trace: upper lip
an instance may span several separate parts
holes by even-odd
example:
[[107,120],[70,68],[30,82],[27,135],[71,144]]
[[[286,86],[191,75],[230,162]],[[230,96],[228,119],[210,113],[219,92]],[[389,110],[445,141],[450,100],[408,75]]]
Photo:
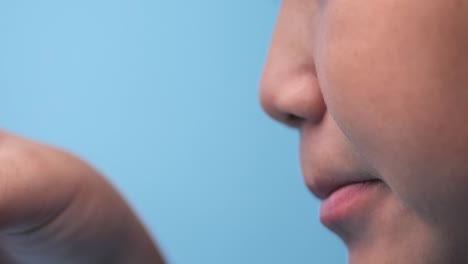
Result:
[[326,177],[310,180],[305,179],[307,186],[312,193],[317,197],[322,200],[326,199],[335,191],[344,186],[357,183],[371,181],[380,181],[380,179],[366,175],[358,175],[354,174],[354,176],[346,177],[346,179],[342,180],[338,177]]

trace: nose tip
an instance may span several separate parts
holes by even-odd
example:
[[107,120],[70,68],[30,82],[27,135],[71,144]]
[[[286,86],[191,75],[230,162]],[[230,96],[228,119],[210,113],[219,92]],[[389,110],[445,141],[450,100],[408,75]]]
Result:
[[265,112],[274,119],[288,126],[298,128],[305,122],[319,122],[323,117],[326,108],[318,82],[315,73],[312,69],[308,68],[300,71],[293,71],[283,74],[273,74],[266,70],[263,75],[260,83],[259,96],[261,105]]

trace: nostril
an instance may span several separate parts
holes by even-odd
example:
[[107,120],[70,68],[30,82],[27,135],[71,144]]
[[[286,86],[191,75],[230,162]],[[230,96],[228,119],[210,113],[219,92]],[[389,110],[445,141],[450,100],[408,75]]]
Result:
[[296,128],[300,127],[301,123],[303,122],[303,118],[300,117],[296,115],[292,114],[286,114],[286,116],[284,122],[287,125],[291,127]]

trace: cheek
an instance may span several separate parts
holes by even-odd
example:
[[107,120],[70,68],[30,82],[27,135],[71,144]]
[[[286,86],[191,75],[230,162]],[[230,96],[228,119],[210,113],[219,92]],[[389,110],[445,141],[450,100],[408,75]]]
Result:
[[[463,206],[455,202],[468,194],[468,103],[468,80],[466,76],[468,71],[468,41],[464,25],[468,25],[467,16],[455,5],[458,1],[437,0],[424,5],[421,1],[396,0],[354,1],[337,0],[328,6],[321,18],[321,28],[317,37],[317,59],[319,79],[322,85],[322,92],[329,111],[342,131],[361,154],[366,157],[403,202],[427,217],[442,214],[453,214],[455,208],[446,205]],[[434,202],[443,200],[447,203]]]

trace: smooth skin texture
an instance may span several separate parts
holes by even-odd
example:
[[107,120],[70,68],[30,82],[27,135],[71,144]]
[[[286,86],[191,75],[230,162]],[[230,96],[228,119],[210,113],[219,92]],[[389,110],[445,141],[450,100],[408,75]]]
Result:
[[64,151],[41,144],[4,132],[0,133],[0,263],[11,264],[35,264],[39,263],[56,264],[85,264],[111,263],[115,264],[148,263],[154,264],[163,263],[163,259],[143,226],[119,194],[98,172],[76,157]]
[[[284,0],[282,5],[261,82],[260,95],[262,106],[272,117],[299,130],[301,135],[300,149],[302,170],[306,184],[313,189],[317,178],[326,177],[373,177],[386,183],[376,193],[371,205],[373,210],[368,212],[358,221],[327,226],[343,239],[349,251],[349,263],[355,264],[395,263],[406,264],[451,264],[468,263],[466,248],[468,236],[468,114],[468,3],[463,0],[328,0]],[[100,174],[71,154],[6,133],[0,132],[0,227],[1,263],[162,263],[162,259],[149,235],[122,198]]]
[[382,180],[384,184],[375,195],[371,209],[359,221],[326,226],[343,240],[349,252],[349,264],[395,263],[406,264],[440,263],[453,264],[468,263],[466,247],[468,243],[468,112],[468,2],[463,0],[328,0],[283,0],[264,70],[260,87],[260,100],[265,111],[275,119],[299,130],[301,135],[300,147],[302,172],[307,185],[313,190],[316,179],[322,177],[347,177],[351,175],[365,175]]

